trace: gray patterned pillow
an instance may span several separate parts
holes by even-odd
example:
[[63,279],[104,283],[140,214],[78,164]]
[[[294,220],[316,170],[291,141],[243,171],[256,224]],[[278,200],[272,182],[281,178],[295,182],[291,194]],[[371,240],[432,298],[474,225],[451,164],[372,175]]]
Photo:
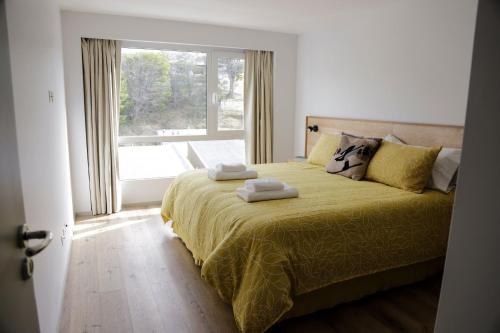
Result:
[[361,180],[364,176],[370,160],[380,145],[381,139],[373,138],[367,138],[359,137],[343,133],[341,139],[340,144],[330,162],[326,167],[326,171],[333,174],[338,174],[354,180]]

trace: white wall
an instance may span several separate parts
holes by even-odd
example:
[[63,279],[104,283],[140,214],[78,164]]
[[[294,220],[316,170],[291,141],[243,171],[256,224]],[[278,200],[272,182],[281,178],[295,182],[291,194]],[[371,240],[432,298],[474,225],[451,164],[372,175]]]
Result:
[[151,179],[127,180],[121,182],[122,190],[122,204],[149,203],[161,201],[166,190],[173,180],[172,178],[155,178]]
[[70,151],[74,206],[77,212],[90,212],[89,191],[85,136],[80,44],[81,37],[180,43],[235,48],[272,50],[275,54],[274,114],[274,157],[276,161],[283,161],[294,155],[292,134],[294,130],[296,57],[297,39],[296,35],[182,22],[153,19],[70,12],[62,11],[62,17],[64,60],[66,84]]
[[459,175],[444,274],[436,322],[435,333],[500,332],[500,262],[498,258],[500,251],[500,217],[498,188],[500,183],[498,144],[500,140],[500,133],[497,128],[500,123],[500,2],[496,0],[480,0],[479,2],[469,97],[462,158]]
[[[64,224],[73,225],[73,219],[68,152],[61,35],[60,12],[56,0],[6,0],[6,6],[16,124],[22,187],[26,220],[33,230],[42,229],[52,230],[55,238],[48,248],[34,257],[35,267],[34,280],[35,294],[41,331],[49,333],[57,332],[64,290],[70,247],[69,237],[62,246],[60,238]],[[53,90],[55,98],[54,103],[49,103],[48,90]]]
[[314,30],[301,35],[298,42],[297,97],[295,154],[303,154],[305,118],[308,115],[460,125],[464,123],[477,0],[421,0],[417,1],[381,1],[361,6],[347,6],[337,13],[329,26],[319,26]]

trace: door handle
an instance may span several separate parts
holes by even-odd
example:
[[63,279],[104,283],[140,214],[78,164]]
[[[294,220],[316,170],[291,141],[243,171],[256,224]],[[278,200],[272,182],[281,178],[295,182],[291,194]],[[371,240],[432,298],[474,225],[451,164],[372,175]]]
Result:
[[[20,226],[18,230],[18,246],[21,248],[26,248],[25,253],[26,257],[31,257],[39,253],[45,249],[49,245],[53,238],[52,232],[46,230],[34,231],[30,231],[29,226],[25,224]],[[42,241],[38,244],[34,246],[28,246],[28,241],[34,239],[41,239]]]

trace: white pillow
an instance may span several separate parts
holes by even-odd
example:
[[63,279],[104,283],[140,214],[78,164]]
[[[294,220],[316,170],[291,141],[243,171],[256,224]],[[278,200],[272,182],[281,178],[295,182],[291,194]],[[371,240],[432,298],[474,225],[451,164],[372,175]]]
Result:
[[406,144],[406,143],[402,141],[402,140],[395,136],[391,134],[387,134],[383,139],[384,140],[393,143],[402,144]]
[[446,193],[448,193],[455,188],[456,184],[456,178],[458,170],[460,163],[461,153],[461,149],[453,148],[442,148],[440,152],[437,157],[432,170],[432,175],[428,182],[427,187],[432,189],[436,189]]
[[[432,170],[432,174],[427,184],[427,188],[435,189],[447,193],[454,189],[456,185],[456,177],[460,163],[461,153],[461,149],[455,148],[442,148],[436,159]],[[402,140],[391,134],[384,136],[384,140],[394,143],[405,144]]]

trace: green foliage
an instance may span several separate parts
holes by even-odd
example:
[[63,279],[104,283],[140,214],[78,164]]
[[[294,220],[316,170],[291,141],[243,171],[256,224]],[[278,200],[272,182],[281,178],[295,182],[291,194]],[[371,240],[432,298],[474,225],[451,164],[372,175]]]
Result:
[[175,52],[175,64],[171,69],[171,79],[172,97],[170,105],[172,110],[181,110],[181,113],[174,113],[171,126],[170,128],[206,128],[206,114],[207,106],[206,102],[207,98],[206,83],[207,78],[206,71],[205,55],[196,54],[185,52]]
[[[120,99],[120,126],[119,131],[121,136],[149,136],[158,135],[158,130],[169,129],[205,129],[207,125],[207,77],[206,54],[194,52],[160,51],[139,50],[133,51],[122,52]],[[240,59],[226,58],[219,58],[218,69],[218,90],[219,102],[225,106],[219,105],[219,127],[224,128],[242,128],[243,104],[242,86],[244,61]]]
[[126,125],[128,117],[127,116],[128,110],[129,110],[134,107],[133,106],[131,99],[129,98],[128,91],[128,73],[123,73],[122,71],[120,81],[120,128],[122,128],[122,126]]
[[167,113],[167,106],[170,99],[171,93],[169,74],[170,67],[169,60],[165,54],[157,52],[140,52],[132,54],[124,54],[122,58],[121,84],[120,91],[120,124],[128,133],[124,135],[143,135],[137,125],[147,123],[149,119],[156,114]]
[[120,101],[120,135],[130,136],[143,135],[157,135],[157,130],[166,129],[206,128],[206,74],[205,55],[196,53],[165,51],[167,52],[142,51],[122,54]]

